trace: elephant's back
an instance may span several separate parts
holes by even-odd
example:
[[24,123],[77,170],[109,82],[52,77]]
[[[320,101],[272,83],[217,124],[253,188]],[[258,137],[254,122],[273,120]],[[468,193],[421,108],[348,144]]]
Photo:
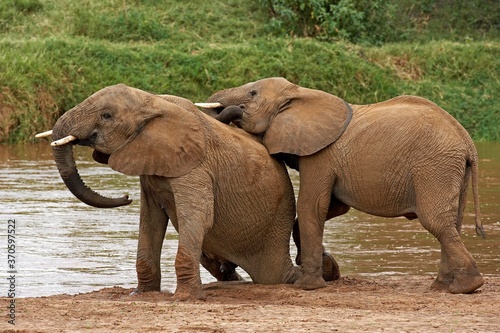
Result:
[[436,144],[442,144],[447,141],[451,144],[455,143],[461,145],[470,140],[470,136],[460,123],[446,111],[433,102],[421,97],[408,95],[404,95],[385,101],[368,105],[353,105],[353,118],[351,122],[353,135],[360,136],[370,136],[372,140],[379,138],[381,142],[384,142],[386,137],[391,137],[404,143],[409,143],[413,141],[420,141],[421,143]]
[[265,256],[268,261],[271,255],[279,261],[281,266],[289,256],[289,240],[295,217],[295,199],[292,185],[284,164],[271,157],[265,147],[253,136],[237,128],[222,124],[218,127],[212,145],[213,151],[208,154],[214,171],[212,175],[214,186],[214,225],[205,237],[204,250],[211,251],[215,256],[222,257],[243,267],[251,276],[263,269],[260,262]]

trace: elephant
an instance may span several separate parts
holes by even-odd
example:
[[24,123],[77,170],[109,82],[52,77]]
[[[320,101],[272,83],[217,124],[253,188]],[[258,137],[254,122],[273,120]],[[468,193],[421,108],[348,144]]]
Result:
[[[93,158],[126,175],[139,175],[141,195],[139,231],[136,267],[138,282],[135,292],[159,291],[161,278],[160,263],[161,248],[169,219],[178,233],[178,249],[175,260],[177,283],[174,298],[179,300],[206,299],[200,276],[200,263],[219,280],[237,280],[241,278],[234,270],[237,264],[248,273],[254,283],[265,284],[292,283],[300,277],[301,271],[290,259],[290,238],[296,214],[294,193],[285,165],[270,157],[265,148],[256,137],[240,129],[228,126],[204,114],[188,100],[177,96],[152,94],[123,84],[118,84],[101,89],[62,115],[52,129],[54,158],[61,177],[68,188],[80,201],[95,207],[108,208],[126,205],[131,202],[128,196],[113,198],[103,196],[88,187],[79,176],[72,149],[75,144],[93,148]],[[337,267],[332,256],[327,256],[325,262],[326,268]],[[327,280],[339,272],[331,272]]]
[[309,89],[292,83],[281,77],[271,77],[213,93],[204,103],[194,103],[217,114],[220,121],[227,123],[231,122],[250,133],[259,135],[270,154],[285,161],[288,166],[299,171],[300,185],[297,202],[297,211],[302,248],[301,259],[303,273],[294,285],[304,289],[317,289],[326,285],[321,273],[322,240],[325,221],[348,212],[351,207],[375,216],[418,218],[423,227],[439,240],[441,248],[441,258],[437,276],[430,288],[436,290],[444,290],[454,293],[471,293],[485,283],[475,261],[460,239],[460,235],[469,179],[471,178],[475,209],[476,233],[484,237],[480,216],[478,194],[478,156],[473,142],[466,130],[447,112],[429,100],[415,96],[401,96],[375,104],[361,105],[350,104],[338,97],[320,90]]

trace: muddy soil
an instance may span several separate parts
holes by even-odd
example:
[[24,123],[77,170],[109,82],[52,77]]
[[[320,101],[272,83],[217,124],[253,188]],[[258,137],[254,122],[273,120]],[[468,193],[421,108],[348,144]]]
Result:
[[[382,276],[378,277],[342,277],[339,281],[330,282],[326,288],[310,291],[299,290],[290,285],[265,286],[248,283],[230,283],[214,282],[204,286],[208,296],[206,301],[177,302],[172,299],[172,293],[160,292],[129,296],[131,290],[118,287],[106,288],[93,292],[75,295],[58,295],[46,297],[16,299],[16,326],[8,324],[6,315],[0,324],[0,332],[210,332],[214,333],[239,332],[488,332],[500,332],[500,276],[487,276],[485,285],[473,294],[461,295],[429,291],[433,279],[429,276]],[[2,298],[0,302],[7,306],[9,299]]]

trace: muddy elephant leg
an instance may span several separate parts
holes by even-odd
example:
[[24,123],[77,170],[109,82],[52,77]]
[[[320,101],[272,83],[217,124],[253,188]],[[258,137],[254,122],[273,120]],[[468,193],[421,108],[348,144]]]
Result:
[[[441,252],[441,258],[439,266],[438,275],[435,280],[431,286],[431,289],[435,290],[439,290],[448,291],[448,290],[454,279],[452,263],[450,256],[447,252],[447,248],[440,242]],[[461,231],[461,220],[463,216],[463,211],[460,211],[457,220],[456,229],[459,235]]]
[[[417,214],[422,225],[437,238],[441,246],[441,260],[438,275],[436,279],[431,286],[432,289],[447,290],[452,293],[468,293],[472,292],[484,284],[484,280],[478,269],[475,261],[465,247],[460,237],[457,219],[460,215],[458,207],[458,194],[455,198],[451,197],[441,202],[434,200],[428,200],[428,202],[420,202],[418,207],[426,207],[426,209],[421,209]],[[457,202],[446,210],[442,208],[446,206],[442,202]]]
[[444,234],[438,238],[441,244],[441,260],[438,275],[436,279],[431,286],[432,289],[445,289],[452,293],[469,293],[473,292],[484,284],[484,279],[478,269],[475,261],[465,247],[456,229],[452,227],[449,231],[444,232]]
[[[340,201],[336,198],[333,195],[330,199],[330,203],[327,214],[326,220],[329,220],[335,217],[345,214],[350,210],[350,206],[347,205]],[[292,237],[293,235],[293,240],[297,248],[297,253],[295,261],[297,265],[301,265],[301,255],[300,234],[298,220],[296,217],[293,228]],[[324,259],[325,257],[325,253],[329,254],[326,252],[324,252]],[[340,278],[340,272],[339,275]]]
[[[324,249],[323,254],[323,278],[327,281],[331,281],[336,280],[340,278],[340,271],[339,266],[333,256]],[[343,203],[333,196],[331,196],[329,208],[327,214],[326,220],[345,214],[350,210],[350,206]]]
[[201,245],[194,247],[191,245],[185,244],[188,242],[187,237],[183,237],[179,231],[179,244],[177,254],[175,260],[175,266],[177,281],[177,286],[173,297],[178,300],[186,300],[193,299],[206,300],[206,295],[202,288],[202,284],[199,269],[201,250]]
[[[322,276],[325,281],[332,281],[336,280],[340,278],[340,271],[339,266],[334,257],[329,253],[325,249],[323,245],[322,266]],[[294,225],[292,234],[294,242],[297,248],[297,253],[295,261],[297,265],[301,265],[301,258],[300,251],[301,253],[300,234],[298,220],[296,218]]]
[[446,252],[446,248],[441,244],[441,258],[438,271],[438,275],[432,284],[431,289],[435,290],[439,290],[448,291],[449,287],[452,283],[454,278],[452,269],[450,266],[449,256]]
[[138,281],[136,292],[155,291],[160,291],[161,273],[160,266],[161,250],[168,222],[168,215],[159,207],[141,190],[141,207],[138,246],[136,266]]
[[[312,290],[326,286],[326,282],[322,276],[323,250],[323,232],[331,197],[331,192],[333,185],[333,178],[326,175],[318,175],[316,172],[317,168],[307,162],[302,162],[309,157],[303,157],[300,161],[300,186],[297,204],[297,211],[299,222],[301,245],[301,262],[302,276],[293,284],[297,287],[308,290]],[[318,188],[317,183],[322,185]]]
[[[310,290],[325,287],[326,283],[322,276],[322,268],[323,250],[322,239],[323,237],[324,219],[321,215],[326,217],[326,213],[320,215],[308,208],[306,203],[301,203],[299,193],[298,207],[299,224],[301,241],[301,266],[302,274],[298,280],[294,283],[295,286],[303,289]],[[300,192],[303,188],[301,186]]]
[[202,257],[202,246],[205,235],[212,226],[214,217],[214,201],[211,184],[211,180],[207,175],[207,179],[198,181],[190,178],[188,182],[181,177],[172,180],[171,185],[175,194],[175,203],[177,215],[178,231],[178,249],[175,261],[175,267],[177,279],[177,287],[174,296],[175,299],[180,300],[197,299],[202,300],[206,300],[206,295],[203,289],[200,274],[200,261]]

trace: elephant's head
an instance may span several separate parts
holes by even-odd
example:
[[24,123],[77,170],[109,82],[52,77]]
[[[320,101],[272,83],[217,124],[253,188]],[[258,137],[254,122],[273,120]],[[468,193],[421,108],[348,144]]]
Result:
[[106,208],[125,205],[131,202],[126,196],[122,198],[105,198],[86,186],[80,177],[73,156],[72,145],[77,144],[94,148],[93,157],[98,162],[107,164],[115,170],[130,175],[156,175],[168,177],[175,177],[185,174],[200,163],[205,153],[205,136],[200,117],[193,112],[170,102],[165,98],[120,84],[105,88],[97,92],[59,118],[53,129],[53,153],[60,174],[69,190],[79,199],[89,205]]
[[267,78],[241,86],[220,91],[213,94],[207,101],[209,103],[200,103],[199,105],[206,108],[215,108],[219,114],[218,119],[227,123],[232,121],[247,132],[257,134],[264,134],[263,142],[271,154],[280,153],[287,153],[301,156],[313,154],[334,142],[344,131],[352,118],[352,110],[346,102],[336,96],[317,90],[304,88],[290,82],[283,78]]

